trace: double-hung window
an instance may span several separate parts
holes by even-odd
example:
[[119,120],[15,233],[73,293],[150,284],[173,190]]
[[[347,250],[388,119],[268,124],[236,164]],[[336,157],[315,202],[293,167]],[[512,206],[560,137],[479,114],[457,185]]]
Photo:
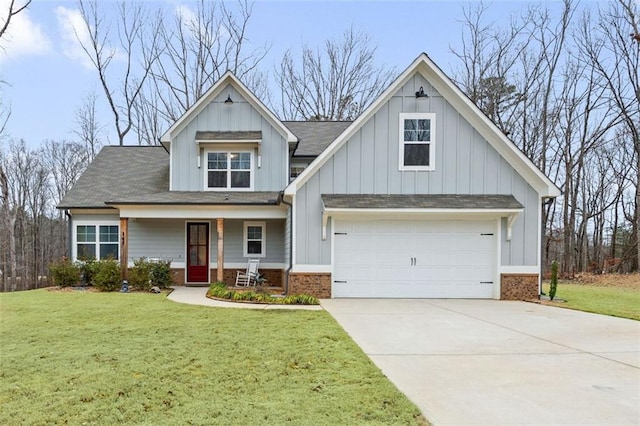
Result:
[[400,128],[400,138],[399,166],[400,170],[434,170],[435,146],[435,113],[401,113],[399,126]]
[[248,190],[252,188],[252,164],[253,160],[252,152],[247,152],[240,151],[236,152],[207,152],[206,188],[216,190],[236,189],[239,190]]
[[266,257],[266,222],[262,221],[256,222],[252,221],[244,222],[244,234],[243,255],[246,257]]
[[83,225],[76,225],[76,234],[75,257],[80,260],[90,260],[95,259],[99,260],[108,259],[113,259],[117,260],[119,257],[119,225]]

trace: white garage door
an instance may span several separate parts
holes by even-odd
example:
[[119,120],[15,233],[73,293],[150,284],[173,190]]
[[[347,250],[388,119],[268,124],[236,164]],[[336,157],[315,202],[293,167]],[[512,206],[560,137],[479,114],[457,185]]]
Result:
[[496,250],[495,221],[390,221],[336,220],[334,232],[334,251],[333,297],[426,298],[492,298],[495,278]]

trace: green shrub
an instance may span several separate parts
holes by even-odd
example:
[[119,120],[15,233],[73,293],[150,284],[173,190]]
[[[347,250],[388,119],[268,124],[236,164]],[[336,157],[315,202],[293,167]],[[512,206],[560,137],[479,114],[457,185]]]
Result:
[[92,285],[93,276],[95,272],[96,264],[96,260],[92,259],[87,260],[81,260],[76,263],[80,269],[82,282],[84,285]]
[[108,260],[101,260],[94,263],[93,271],[92,284],[95,287],[103,291],[114,291],[120,289],[121,285],[121,272],[119,263],[115,260],[110,259]]
[[144,291],[148,291],[151,287],[151,268],[152,264],[148,262],[146,258],[142,257],[138,259],[133,259],[134,266],[130,268],[127,275],[127,279],[130,286],[134,289]]
[[312,296],[302,294],[300,295],[291,295],[283,298],[279,297],[275,297],[259,291],[237,291],[227,288],[226,284],[221,282],[217,282],[211,284],[207,293],[208,296],[220,299],[236,301],[250,301],[259,303],[284,304],[319,305],[318,299]]
[[158,260],[158,261],[151,262],[150,277],[152,284],[161,288],[167,288],[174,284],[173,283],[171,275],[171,271],[170,267],[171,261]]
[[64,258],[59,262],[53,263],[48,267],[53,280],[54,284],[62,287],[73,286],[77,285],[80,281],[81,275],[81,270],[79,266],[73,263],[68,258]]
[[549,296],[550,300],[553,300],[555,296],[557,288],[558,280],[558,267],[559,265],[557,261],[553,261],[551,265],[551,279],[550,283]]

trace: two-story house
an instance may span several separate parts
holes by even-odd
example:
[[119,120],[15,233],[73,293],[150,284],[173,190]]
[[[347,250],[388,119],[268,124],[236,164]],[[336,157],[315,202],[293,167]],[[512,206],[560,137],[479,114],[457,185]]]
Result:
[[282,122],[229,71],[162,136],[160,147],[105,147],[57,207],[69,211],[71,257],[118,258],[124,267],[139,257],[170,259],[176,284],[197,285],[221,280],[233,285],[236,271],[245,267],[249,258],[260,258],[260,270],[272,284],[281,283],[286,293],[307,293],[322,297],[478,298],[527,299],[538,297],[541,263],[542,203],[561,194],[556,186],[485,116],[425,54],[420,55],[354,122]]

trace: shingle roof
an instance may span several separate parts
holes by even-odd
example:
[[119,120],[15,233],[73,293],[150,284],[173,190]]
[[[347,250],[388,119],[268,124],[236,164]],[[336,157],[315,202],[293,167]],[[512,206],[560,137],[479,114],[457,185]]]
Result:
[[339,135],[352,123],[349,121],[284,121],[283,123],[298,137],[299,141],[298,145],[293,156],[309,156],[313,157],[317,156]]
[[391,208],[402,209],[410,208],[429,209],[487,209],[514,210],[524,208],[512,195],[460,195],[456,194],[426,195],[405,195],[369,194],[362,195],[348,194],[322,194],[322,198],[325,208],[339,209],[343,208],[364,209],[387,209]]
[[249,140],[262,140],[262,131],[196,131],[196,140],[224,141]]
[[198,204],[205,205],[228,204],[277,204],[279,192],[219,192],[169,191],[169,156],[162,147],[108,146],[103,148],[73,187],[56,207],[61,209],[80,208],[108,208],[112,204]]

